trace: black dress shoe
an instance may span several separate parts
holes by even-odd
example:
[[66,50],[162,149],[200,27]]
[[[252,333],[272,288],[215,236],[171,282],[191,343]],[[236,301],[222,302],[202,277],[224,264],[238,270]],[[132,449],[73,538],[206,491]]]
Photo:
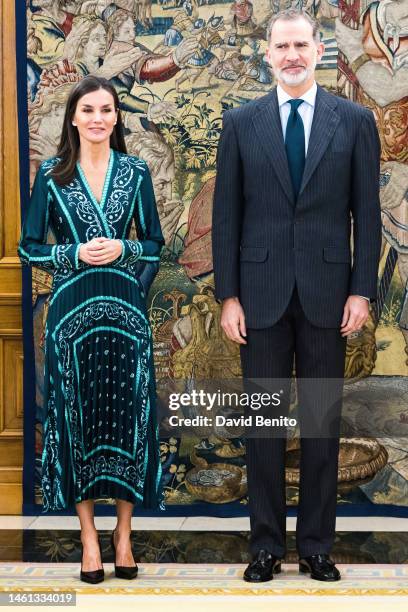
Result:
[[265,549],[260,549],[253,560],[246,569],[243,576],[244,580],[248,582],[265,582],[273,579],[273,574],[281,573],[281,560]]
[[334,563],[330,558],[328,554],[317,554],[299,559],[299,571],[303,573],[310,573],[310,577],[313,579],[323,581],[337,581],[341,579],[340,571],[336,567]]
[[[104,569],[99,569],[91,571],[82,571],[83,555],[83,546],[81,541],[81,563],[80,580],[92,584],[96,584],[102,582],[104,579]],[[102,555],[100,542],[98,537],[98,542],[100,551],[101,559],[102,561]]]
[[138,567],[136,563],[135,566],[116,566],[116,551],[114,543],[114,535],[115,529],[111,535],[111,546],[113,551],[115,562],[114,560],[115,576],[118,578],[130,580],[136,578],[138,571]]

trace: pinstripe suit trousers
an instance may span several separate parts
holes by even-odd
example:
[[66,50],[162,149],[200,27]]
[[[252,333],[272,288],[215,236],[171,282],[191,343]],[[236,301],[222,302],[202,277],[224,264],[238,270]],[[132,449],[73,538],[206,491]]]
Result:
[[[254,379],[281,379],[290,380],[294,364],[298,383],[298,398],[301,442],[299,499],[296,532],[296,546],[300,556],[307,556],[319,553],[330,553],[334,541],[335,533],[339,439],[338,432],[341,410],[342,383],[344,374],[346,339],[341,336],[339,328],[323,328],[314,326],[305,316],[296,287],[282,317],[273,326],[263,329],[247,329],[247,345],[241,345],[241,358],[244,377]],[[263,438],[251,438],[246,439],[250,523],[251,527],[250,551],[254,556],[261,548],[265,548],[279,558],[284,558],[286,550],[286,508],[285,473],[286,441],[285,437]],[[318,437],[302,436],[315,409],[313,394],[302,392],[301,379],[332,379],[337,400],[326,408],[331,411],[330,418],[335,425],[333,437]],[[280,414],[287,414],[288,406],[281,406]],[[326,409],[320,405],[319,410]]]

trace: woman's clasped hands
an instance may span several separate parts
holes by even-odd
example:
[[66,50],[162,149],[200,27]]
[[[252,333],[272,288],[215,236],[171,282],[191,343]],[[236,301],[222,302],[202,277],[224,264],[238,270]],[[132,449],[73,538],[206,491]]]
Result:
[[106,237],[97,237],[81,245],[79,252],[79,259],[90,265],[105,265],[111,263],[121,256],[123,247],[121,240],[105,238]]

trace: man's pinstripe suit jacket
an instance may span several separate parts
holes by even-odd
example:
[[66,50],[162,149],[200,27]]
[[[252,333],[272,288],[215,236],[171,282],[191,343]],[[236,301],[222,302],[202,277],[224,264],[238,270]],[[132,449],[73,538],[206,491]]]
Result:
[[[271,327],[282,316],[291,297],[295,282],[306,317],[317,327],[340,327],[345,301],[349,295],[361,295],[375,300],[381,236],[379,189],[380,144],[374,117],[370,111],[352,102],[328,93],[318,85],[315,108],[303,178],[299,195],[295,202],[285,151],[276,90],[261,98],[224,113],[222,130],[217,155],[217,174],[214,200],[212,235],[216,298],[221,299],[237,295],[243,306],[247,326],[251,328]],[[351,254],[351,216],[353,220],[353,258]]]

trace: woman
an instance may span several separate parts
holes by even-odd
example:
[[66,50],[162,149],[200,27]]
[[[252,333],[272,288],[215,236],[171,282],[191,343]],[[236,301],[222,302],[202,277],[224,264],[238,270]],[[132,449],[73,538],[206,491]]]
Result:
[[[81,580],[94,583],[104,579],[98,536],[94,523],[94,498],[116,498],[117,525],[112,535],[116,577],[133,578],[137,573],[130,542],[132,509],[135,504],[148,508],[164,508],[156,415],[152,338],[145,302],[148,286],[143,286],[136,273],[138,262],[157,263],[164,243],[149,171],[144,161],[126,154],[118,97],[114,88],[104,79],[90,75],[74,86],[68,98],[58,155],[42,163],[36,177],[19,247],[22,263],[41,267],[53,273],[53,286],[47,321],[44,397],[46,403],[42,481],[45,511],[64,509],[75,503],[81,526],[82,557]],[[49,227],[55,233],[56,245],[45,244]],[[139,240],[127,239],[133,219]]]

